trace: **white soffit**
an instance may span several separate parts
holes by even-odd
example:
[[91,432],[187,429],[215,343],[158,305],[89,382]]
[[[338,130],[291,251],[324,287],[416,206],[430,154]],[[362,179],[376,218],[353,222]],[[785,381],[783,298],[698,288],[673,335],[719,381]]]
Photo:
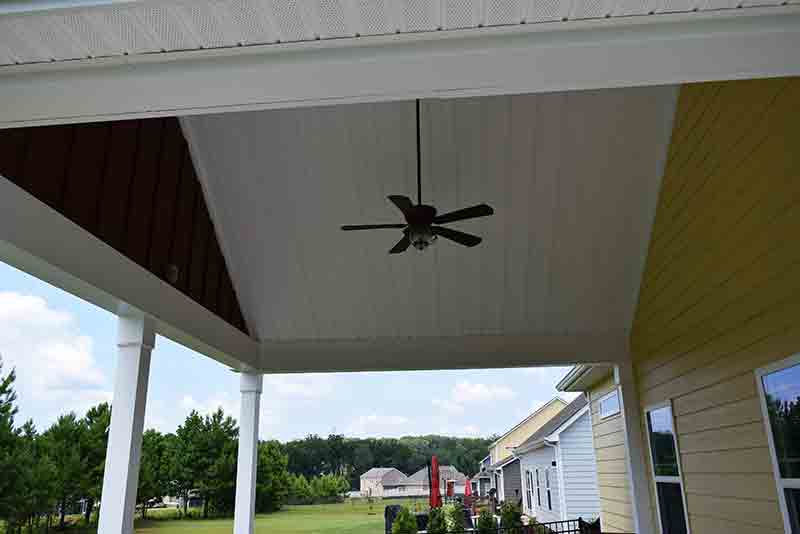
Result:
[[433,32],[582,20],[715,11],[743,8],[786,5],[784,0],[402,0],[213,0],[67,1],[11,2],[0,6],[0,36],[0,64],[20,64],[155,53],[335,39],[351,39],[365,36]]
[[402,235],[397,230],[342,233],[340,224],[401,222],[400,214],[386,199],[387,194],[412,194],[415,189],[414,102],[364,104],[186,117],[183,122],[248,324],[263,344],[265,369],[298,370],[483,367],[620,359],[624,357],[678,91],[674,86],[548,94],[423,101],[423,199],[445,212],[485,201],[497,210],[493,217],[452,225],[485,238],[481,245],[470,250],[440,239],[431,250],[391,256],[386,253]]

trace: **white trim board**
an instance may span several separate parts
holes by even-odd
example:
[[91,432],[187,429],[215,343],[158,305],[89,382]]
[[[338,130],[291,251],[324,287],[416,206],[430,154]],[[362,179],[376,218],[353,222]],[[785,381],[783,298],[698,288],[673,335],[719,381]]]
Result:
[[320,43],[193,51],[4,67],[0,71],[0,127],[6,127],[204,113],[443,97],[511,94],[671,84],[702,81],[799,75],[800,63],[800,9],[796,5],[708,12],[524,25],[517,27],[387,36]]
[[0,260],[115,314],[126,315],[130,306],[155,318],[158,333],[225,364],[239,369],[259,367],[257,342],[121,254],[6,179],[0,176]]

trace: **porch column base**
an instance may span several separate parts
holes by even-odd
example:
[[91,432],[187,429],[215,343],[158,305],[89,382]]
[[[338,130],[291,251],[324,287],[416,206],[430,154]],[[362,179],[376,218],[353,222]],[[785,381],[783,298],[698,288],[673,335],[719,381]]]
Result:
[[258,443],[258,431],[260,400],[262,390],[263,376],[256,373],[242,372],[240,379],[241,403],[241,412],[239,422],[239,435],[237,473],[235,501],[234,534],[254,534],[254,525],[257,469]]
[[143,428],[151,355],[155,340],[154,324],[149,317],[120,317],[118,319],[118,356],[109,435],[104,474],[98,530],[98,534],[133,534],[133,522],[137,492]]

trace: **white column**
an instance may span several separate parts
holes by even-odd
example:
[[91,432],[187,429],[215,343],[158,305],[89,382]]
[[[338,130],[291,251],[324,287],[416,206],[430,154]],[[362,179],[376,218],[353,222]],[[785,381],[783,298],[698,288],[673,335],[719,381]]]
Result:
[[628,480],[630,491],[635,533],[640,534],[655,534],[657,531],[653,523],[650,502],[650,494],[647,475],[647,463],[645,459],[646,451],[642,434],[642,421],[640,404],[632,364],[628,362],[616,366],[614,376],[619,388],[624,430]]
[[101,500],[98,534],[132,534],[137,490],[142,438],[151,354],[155,340],[152,319],[145,317],[126,317],[120,316],[118,320],[118,356],[109,435]]
[[235,501],[234,534],[254,534],[255,499],[257,468],[259,411],[263,375],[254,373],[242,372],[240,379],[241,403],[241,411],[239,421],[239,433],[237,475]]

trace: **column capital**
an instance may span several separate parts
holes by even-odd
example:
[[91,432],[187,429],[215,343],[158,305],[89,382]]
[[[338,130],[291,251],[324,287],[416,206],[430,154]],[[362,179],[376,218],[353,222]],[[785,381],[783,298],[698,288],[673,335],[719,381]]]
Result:
[[261,393],[263,385],[263,374],[251,372],[240,372],[240,393],[252,392]]

